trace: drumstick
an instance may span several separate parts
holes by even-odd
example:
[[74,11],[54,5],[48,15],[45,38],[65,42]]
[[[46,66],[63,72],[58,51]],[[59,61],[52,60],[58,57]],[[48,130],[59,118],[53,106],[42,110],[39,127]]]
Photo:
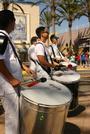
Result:
[[39,83],[40,82],[46,82],[48,80],[44,77],[43,77],[39,79],[38,79],[35,81],[30,82],[26,83],[22,83],[22,85],[27,85],[25,86],[31,87]]

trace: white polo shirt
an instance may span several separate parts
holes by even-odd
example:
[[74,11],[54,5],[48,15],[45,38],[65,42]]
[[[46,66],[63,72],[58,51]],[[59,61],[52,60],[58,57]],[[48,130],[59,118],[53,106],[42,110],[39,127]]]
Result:
[[[45,56],[45,52],[46,53],[48,61],[51,63],[51,62],[49,54],[47,47],[43,44],[44,43],[40,41],[36,44],[35,48],[35,52],[36,56],[41,55],[41,56]],[[44,70],[43,69],[38,63],[37,65],[37,74],[39,78],[43,77],[47,77],[45,78],[50,79],[50,77],[46,71]],[[38,58],[37,59],[38,61]]]
[[[1,52],[0,55],[0,60],[4,60],[4,62],[10,72],[16,79],[21,80],[22,80],[21,66],[20,65],[17,58],[14,53],[10,44],[8,43],[10,42],[8,42],[4,52],[3,55]],[[4,32],[6,31],[0,30],[1,31],[3,32],[9,37],[8,33]],[[0,45],[2,45],[2,38],[0,38],[1,42],[0,41]],[[5,38],[5,35],[0,33],[0,36],[4,36]]]
[[[52,45],[48,47],[49,52],[52,58],[57,58],[60,59],[61,57],[61,56],[56,44],[52,44]],[[55,57],[54,57],[53,52],[54,50]],[[53,51],[52,50],[53,47]],[[51,49],[51,47],[52,47],[52,48]]]
[[37,59],[35,52],[35,45],[31,45],[28,50],[28,58],[30,65],[29,66],[31,70],[36,71],[37,71],[35,62],[31,61],[33,60],[36,61]]

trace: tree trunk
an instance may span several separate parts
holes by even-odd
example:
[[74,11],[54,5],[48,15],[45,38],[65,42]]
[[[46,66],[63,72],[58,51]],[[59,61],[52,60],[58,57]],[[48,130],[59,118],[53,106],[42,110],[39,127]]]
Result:
[[89,30],[90,28],[90,17],[88,17],[89,25]]
[[54,35],[55,33],[55,4],[54,0],[52,0],[51,4],[51,8],[52,20],[52,29]]
[[[47,27],[49,34],[50,32],[50,28],[48,24],[47,23],[46,29]],[[47,46],[49,46],[49,37],[47,41]]]
[[72,46],[72,22],[70,21],[68,25],[69,29],[69,47],[71,50]]

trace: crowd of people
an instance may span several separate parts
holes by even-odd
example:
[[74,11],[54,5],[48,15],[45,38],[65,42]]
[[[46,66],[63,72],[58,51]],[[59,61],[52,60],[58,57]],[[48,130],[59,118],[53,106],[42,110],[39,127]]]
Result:
[[83,50],[80,54],[76,54],[78,53],[74,54],[72,51],[68,56],[69,60],[75,63],[80,66],[84,67],[88,67],[89,65],[89,54],[88,50],[86,51]]

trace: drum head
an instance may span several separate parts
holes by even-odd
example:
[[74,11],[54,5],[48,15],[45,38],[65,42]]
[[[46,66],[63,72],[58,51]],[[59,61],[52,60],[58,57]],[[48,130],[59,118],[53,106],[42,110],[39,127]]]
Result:
[[41,82],[34,86],[30,88],[31,87],[22,87],[26,90],[21,91],[22,98],[23,97],[24,97],[28,99],[28,101],[29,101],[36,104],[37,105],[39,105],[52,106],[62,105],[67,103],[71,101],[72,95],[71,97],[71,92],[69,91],[67,87],[55,81],[49,80],[46,81],[48,82],[41,83]]
[[63,71],[57,71],[53,72],[54,77],[55,76],[59,76],[58,77],[63,75]]
[[52,79],[55,80],[60,83],[66,84],[70,84],[74,83],[79,82],[80,78],[80,74],[77,73],[77,72],[70,70],[68,71],[64,71],[62,76],[58,77],[60,76],[56,76],[54,75],[53,74]]
[[72,66],[72,67],[76,67],[78,65],[76,63],[70,62],[60,62],[61,64],[67,67],[68,67],[69,64],[73,65]]

